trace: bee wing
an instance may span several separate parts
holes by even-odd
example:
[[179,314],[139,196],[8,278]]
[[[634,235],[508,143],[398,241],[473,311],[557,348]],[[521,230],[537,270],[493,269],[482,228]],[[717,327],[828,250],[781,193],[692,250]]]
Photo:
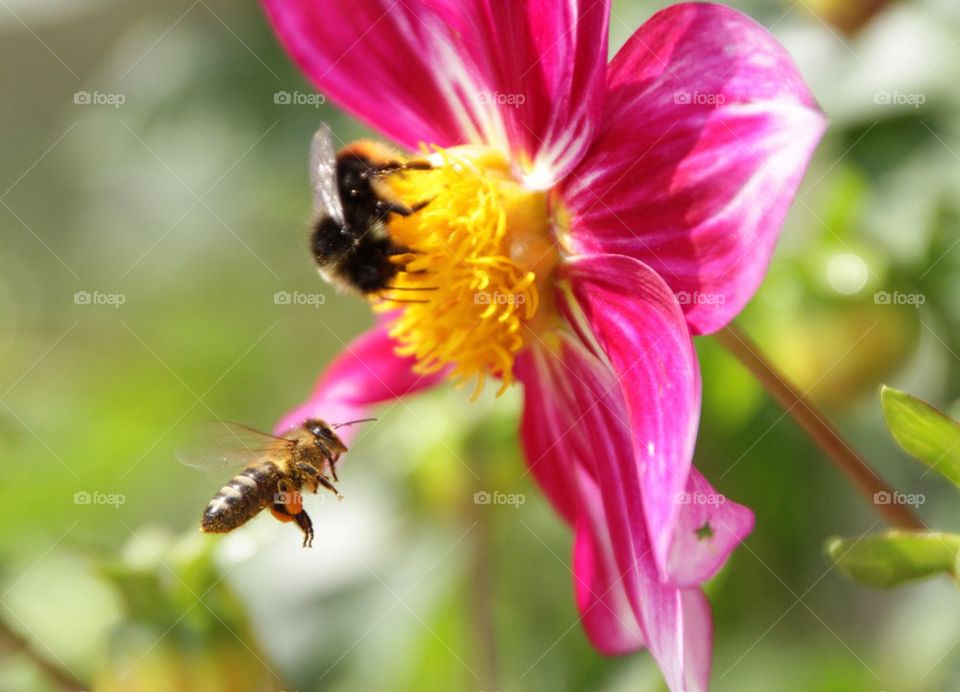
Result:
[[296,443],[285,438],[275,436],[235,423],[218,423],[210,426],[199,435],[195,444],[176,453],[180,462],[190,467],[208,470],[223,470],[240,469],[268,455],[275,455],[286,446],[292,447]]
[[339,193],[336,166],[336,156],[332,132],[327,124],[322,124],[313,137],[311,144],[309,161],[311,185],[313,190],[314,206],[316,211],[319,215],[331,217],[337,223],[342,226],[345,222],[344,213]]

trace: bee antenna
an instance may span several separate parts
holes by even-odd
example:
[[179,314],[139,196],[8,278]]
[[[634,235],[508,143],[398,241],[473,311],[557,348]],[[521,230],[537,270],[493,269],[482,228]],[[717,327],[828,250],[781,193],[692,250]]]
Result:
[[332,424],[331,428],[336,429],[340,427],[348,426],[359,423],[368,422],[372,422],[377,421],[377,418],[365,418],[342,423]]
[[433,291],[438,290],[438,287],[405,287],[389,286],[389,285],[384,288],[401,291]]

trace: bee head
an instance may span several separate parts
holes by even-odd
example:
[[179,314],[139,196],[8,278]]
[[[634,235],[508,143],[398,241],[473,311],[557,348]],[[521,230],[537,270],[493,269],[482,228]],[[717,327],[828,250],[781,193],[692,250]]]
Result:
[[303,425],[304,429],[314,437],[314,444],[322,450],[333,450],[343,452],[347,450],[340,439],[333,430],[330,425],[319,419],[307,419]]

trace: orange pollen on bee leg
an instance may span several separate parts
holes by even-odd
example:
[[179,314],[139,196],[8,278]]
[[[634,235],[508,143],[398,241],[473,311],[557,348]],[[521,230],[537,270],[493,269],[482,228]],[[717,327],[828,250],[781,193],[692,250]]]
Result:
[[[406,170],[389,176],[387,183],[400,200],[419,211],[405,217],[391,217],[388,230],[394,242],[416,251],[401,258],[403,269],[375,307],[382,311],[399,311],[389,333],[398,342],[398,354],[415,356],[417,372],[428,374],[450,367],[452,378],[461,383],[475,379],[474,399],[479,395],[488,374],[502,378],[499,395],[513,382],[513,363],[517,354],[553,317],[552,274],[560,255],[552,233],[548,193],[525,188],[512,177],[508,161],[494,149],[470,146],[436,150],[427,157],[434,167],[428,170]],[[413,297],[424,302],[402,302]]]
[[285,506],[288,512],[292,515],[298,514],[303,511],[302,500],[302,496],[299,491],[298,491],[288,493],[288,498],[286,499]]
[[274,518],[283,523],[294,521],[295,517],[291,514],[279,511],[275,506],[271,505],[269,509]]

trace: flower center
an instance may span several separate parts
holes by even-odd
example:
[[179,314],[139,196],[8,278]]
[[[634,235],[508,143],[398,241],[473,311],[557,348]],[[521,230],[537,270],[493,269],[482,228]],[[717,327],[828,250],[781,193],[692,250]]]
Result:
[[391,215],[388,232],[395,243],[413,251],[399,258],[405,265],[377,306],[378,310],[399,312],[389,331],[402,355],[416,356],[418,372],[428,374],[450,366],[452,378],[462,383],[475,378],[474,399],[480,394],[487,374],[501,377],[500,394],[511,385],[514,358],[528,340],[544,329],[553,312],[549,283],[559,255],[551,230],[548,193],[525,188],[512,177],[508,161],[495,149],[469,146],[435,150],[427,157],[433,167],[427,170],[405,170],[388,176],[386,182],[393,194],[416,212],[408,216]]

